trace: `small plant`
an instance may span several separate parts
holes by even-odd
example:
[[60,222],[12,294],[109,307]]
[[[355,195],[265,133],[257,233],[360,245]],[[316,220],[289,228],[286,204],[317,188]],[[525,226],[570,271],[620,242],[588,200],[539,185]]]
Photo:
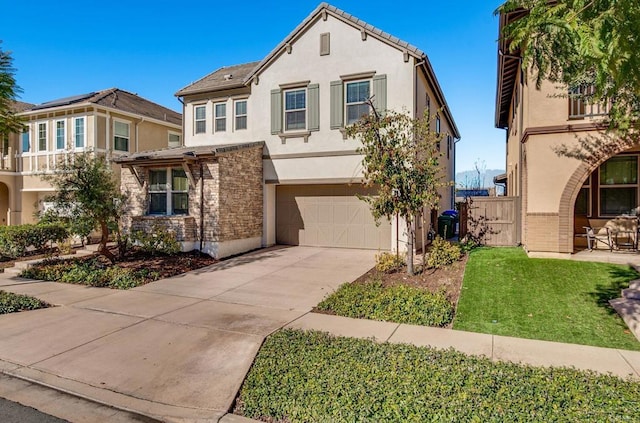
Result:
[[154,255],[158,254],[173,255],[178,253],[181,249],[179,242],[176,239],[176,235],[174,231],[168,228],[159,222],[155,222],[150,231],[138,230],[131,231],[131,242],[140,246],[144,252]]
[[483,245],[476,238],[471,236],[468,233],[460,242],[460,248],[462,253],[465,254]]
[[16,294],[0,290],[0,314],[4,314],[28,310],[32,310],[49,307],[49,304],[36,298],[24,295]]
[[12,226],[6,226],[0,227],[0,254],[12,258],[24,256],[29,246],[37,250],[41,250],[45,247],[47,243],[61,243],[69,237],[69,232],[62,224],[56,223],[47,223],[45,224],[27,224]]
[[375,267],[377,271],[385,273],[391,273],[396,271],[405,266],[406,262],[405,262],[404,258],[397,254],[386,252],[375,255],[376,264]]
[[445,240],[438,236],[433,241],[427,260],[427,267],[432,268],[438,268],[446,266],[460,260],[462,253],[460,247]]

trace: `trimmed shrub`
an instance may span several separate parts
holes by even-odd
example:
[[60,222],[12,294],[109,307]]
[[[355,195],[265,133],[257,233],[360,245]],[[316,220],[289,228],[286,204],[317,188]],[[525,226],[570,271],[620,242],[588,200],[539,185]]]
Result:
[[181,249],[180,243],[176,240],[176,235],[174,231],[169,229],[159,222],[155,222],[150,231],[136,230],[131,232],[131,242],[139,246],[145,252],[153,255],[158,254],[173,255],[179,253]]
[[28,224],[13,226],[4,226],[0,227],[0,254],[12,258],[24,256],[29,246],[33,247],[37,250],[42,250],[48,242],[57,243],[65,241],[69,236],[69,232],[63,225],[56,223],[48,223],[46,224]]
[[373,282],[344,284],[334,293],[317,305],[317,310],[330,311],[341,316],[429,326],[445,326],[453,320],[454,308],[442,293],[432,293],[426,290],[402,285],[385,287],[378,280]]
[[377,271],[385,273],[391,273],[396,271],[407,264],[402,256],[393,253],[385,252],[375,255],[376,264],[375,267]]
[[460,260],[462,255],[460,247],[445,240],[440,237],[436,237],[433,242],[427,260],[427,267],[432,268],[438,268],[446,266]]
[[32,310],[49,307],[50,305],[43,301],[33,297],[13,293],[0,290],[0,314],[4,314],[28,310]]

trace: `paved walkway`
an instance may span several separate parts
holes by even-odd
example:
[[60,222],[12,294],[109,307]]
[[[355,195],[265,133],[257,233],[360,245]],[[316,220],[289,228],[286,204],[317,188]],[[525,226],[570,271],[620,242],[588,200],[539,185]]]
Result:
[[0,317],[0,371],[104,404],[166,421],[207,421],[238,422],[246,420],[226,414],[265,336],[282,327],[321,330],[338,335],[455,349],[470,354],[484,355],[493,359],[547,366],[569,366],[640,379],[640,352],[565,344],[316,314],[309,312],[323,297],[342,283],[353,280],[373,266],[373,251],[294,247],[265,250],[226,261],[210,267],[127,291],[120,291],[27,280],[7,275],[0,276],[0,289],[32,295],[62,306]]

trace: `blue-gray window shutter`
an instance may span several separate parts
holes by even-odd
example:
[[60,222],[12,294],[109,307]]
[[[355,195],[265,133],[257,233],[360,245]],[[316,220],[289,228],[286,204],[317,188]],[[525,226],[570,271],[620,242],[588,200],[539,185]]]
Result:
[[381,75],[375,75],[373,78],[373,85],[372,92],[374,96],[373,100],[376,110],[379,114],[384,113],[387,109],[387,78],[385,74]]
[[319,118],[320,118],[319,107],[319,84],[310,84],[307,89],[308,93],[308,115],[309,119],[308,126],[309,131],[319,131],[320,127],[320,123]]
[[340,81],[332,81],[330,84],[330,129],[338,129],[344,127],[344,104],[343,85],[343,81],[339,80]]
[[282,132],[282,95],[280,89],[271,90],[271,134],[277,134]]

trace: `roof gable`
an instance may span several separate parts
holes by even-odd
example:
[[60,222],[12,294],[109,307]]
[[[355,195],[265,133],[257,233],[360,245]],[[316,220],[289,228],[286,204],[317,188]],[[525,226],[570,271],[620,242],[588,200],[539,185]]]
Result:
[[241,87],[245,85],[245,79],[260,62],[257,61],[238,65],[223,67],[186,86],[175,93],[176,96],[181,96],[222,89],[229,89]]

